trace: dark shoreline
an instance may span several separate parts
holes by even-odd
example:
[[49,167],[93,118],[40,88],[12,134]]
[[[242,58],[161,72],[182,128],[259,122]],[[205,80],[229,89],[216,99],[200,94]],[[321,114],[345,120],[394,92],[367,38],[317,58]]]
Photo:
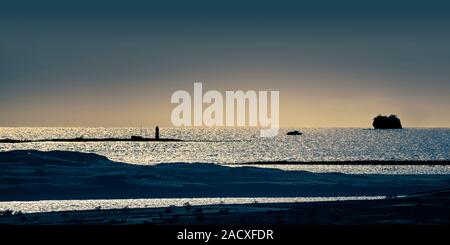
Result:
[[24,140],[4,139],[0,139],[0,143],[11,144],[28,143],[51,142],[178,142],[182,141],[181,139],[159,138],[161,139],[152,138],[136,137],[132,137],[130,138],[81,138],[59,139],[51,139],[29,140]]
[[290,197],[387,196],[391,198],[379,200],[366,200],[299,203],[275,203],[233,204],[155,208],[125,209],[73,211],[28,214],[8,212],[0,212],[0,224],[37,225],[45,224],[49,225],[110,224],[159,224],[182,225],[241,224],[245,225],[280,224],[292,225],[313,224],[337,224],[341,225],[368,224],[450,224],[450,175],[393,175],[371,174],[317,173],[302,171],[288,171],[250,166],[234,167],[197,163],[183,163],[161,164],[150,166],[135,165],[111,161],[106,157],[94,154],[76,152],[56,151],[45,152],[32,150],[19,150],[7,152],[0,152],[0,201],[104,199],[209,197]]
[[104,210],[64,211],[41,213],[19,213],[0,216],[0,224],[31,225],[79,225],[83,224],[98,225],[105,224],[124,225],[147,224],[180,225],[302,225],[375,225],[442,224],[450,224],[450,189],[437,190],[412,194],[405,197],[374,200],[340,201],[301,203],[268,203],[209,205],[176,207],[154,208],[130,208]]

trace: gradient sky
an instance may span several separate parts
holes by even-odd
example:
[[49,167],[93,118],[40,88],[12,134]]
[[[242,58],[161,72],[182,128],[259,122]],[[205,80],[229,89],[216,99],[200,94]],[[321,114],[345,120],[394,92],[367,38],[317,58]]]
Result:
[[205,90],[280,90],[280,121],[282,126],[311,127],[370,127],[372,118],[378,114],[399,114],[405,127],[450,127],[450,5],[442,1],[375,1],[288,1],[162,1],[77,1],[70,4],[44,0],[37,3],[22,1],[1,2],[0,10],[0,126],[152,126],[156,124],[170,126],[170,114],[173,107],[169,98],[175,90],[192,90],[194,81],[203,81]]

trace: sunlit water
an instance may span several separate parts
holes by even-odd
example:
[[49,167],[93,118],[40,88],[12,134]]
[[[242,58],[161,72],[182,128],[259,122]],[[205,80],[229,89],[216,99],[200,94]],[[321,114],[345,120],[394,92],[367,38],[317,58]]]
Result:
[[[149,164],[181,162],[205,162],[239,167],[240,163],[280,161],[341,161],[364,160],[450,160],[450,129],[414,129],[392,130],[350,129],[300,129],[304,134],[300,136],[286,136],[286,132],[293,129],[282,129],[276,138],[260,138],[258,129],[207,129],[191,128],[187,129],[161,128],[163,138],[176,138],[184,140],[183,142],[117,142],[77,143],[51,142],[16,144],[0,144],[0,151],[6,151],[22,149],[32,149],[45,151],[54,150],[62,150],[94,153],[106,156],[111,160],[134,164]],[[100,200],[60,200],[21,202],[0,202],[0,210],[11,210],[25,212],[38,212],[122,208],[141,208],[175,206],[181,206],[188,202],[192,205],[221,204],[295,202],[328,201],[355,199],[375,199],[383,197],[317,197],[311,198],[299,197],[297,198],[194,198],[150,199]],[[0,128],[0,138],[22,139],[73,138],[77,137],[92,138],[115,137],[122,138],[139,135],[153,138],[154,129],[132,128]],[[450,166],[400,165],[387,166],[373,165],[294,165],[290,164],[262,165],[255,164],[252,166],[290,170],[304,170],[312,172],[339,172],[353,174],[450,174]]]
[[174,198],[152,199],[122,199],[100,200],[54,200],[34,201],[0,202],[0,210],[10,210],[16,212],[30,213],[78,210],[111,209],[134,208],[153,208],[173,206],[182,206],[188,203],[193,206],[200,205],[229,204],[273,203],[311,202],[326,201],[360,200],[372,200],[386,198],[381,196],[359,196],[355,197],[307,197],[285,198],[200,198]]
[[[111,160],[136,164],[149,164],[179,162],[203,162],[223,164],[236,164],[250,162],[285,161],[340,161],[363,160],[450,160],[450,129],[425,129],[377,130],[357,128],[301,129],[303,136],[287,136],[286,132],[293,129],[281,129],[279,136],[272,138],[261,138],[258,129],[240,129],[170,128],[161,128],[161,135],[165,138],[176,138],[184,140],[183,142],[93,142],[79,143],[55,142],[16,144],[0,144],[0,151],[6,151],[18,149],[33,149],[46,151],[53,150],[64,150],[95,153],[106,156]],[[73,138],[78,137],[90,138],[115,137],[122,138],[137,135],[152,137],[154,133],[153,129],[141,128],[0,128],[0,138],[23,139]],[[287,170],[305,170],[313,172],[373,173],[392,174],[450,174],[450,167],[438,165],[434,166],[414,166],[332,165],[264,165],[263,167],[279,168]]]

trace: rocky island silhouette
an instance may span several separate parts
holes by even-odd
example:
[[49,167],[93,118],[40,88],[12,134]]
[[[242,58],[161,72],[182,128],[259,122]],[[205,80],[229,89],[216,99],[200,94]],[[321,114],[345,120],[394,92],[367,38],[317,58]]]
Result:
[[402,129],[401,121],[400,120],[397,115],[391,114],[393,115],[387,116],[379,115],[373,119],[373,127],[376,129]]

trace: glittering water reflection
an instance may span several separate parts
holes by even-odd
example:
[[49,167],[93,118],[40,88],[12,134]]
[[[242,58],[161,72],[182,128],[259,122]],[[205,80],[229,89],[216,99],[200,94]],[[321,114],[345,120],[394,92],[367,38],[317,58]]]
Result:
[[225,204],[239,204],[262,203],[277,203],[300,202],[336,201],[351,200],[371,200],[385,198],[381,196],[360,196],[356,197],[306,197],[284,198],[173,198],[151,199],[122,199],[100,200],[54,200],[32,201],[22,201],[0,202],[0,211],[9,210],[16,212],[30,213],[78,210],[110,209],[133,208],[152,208],[174,206],[182,206],[188,203],[193,206],[198,205]]
[[[186,142],[87,142],[73,143],[55,142],[16,144],[0,144],[0,151],[7,151],[17,149],[33,149],[46,151],[53,150],[63,150],[95,153],[106,156],[112,160],[136,164],[148,164],[182,162],[203,162],[223,164],[236,164],[245,162],[284,161],[341,161],[364,160],[450,160],[450,129],[424,129],[378,130],[351,128],[307,129],[300,129],[304,134],[300,136],[285,136],[286,131],[293,129],[282,129],[278,137],[270,138],[260,138],[258,129],[200,128],[161,128],[162,137],[182,139]],[[133,135],[141,135],[149,137],[153,136],[153,129],[131,128],[0,128],[0,138],[29,139],[89,137],[129,137]],[[450,173],[450,168],[446,166],[371,166],[310,165],[306,166],[292,165],[275,165],[271,167],[293,170],[305,170],[315,172],[374,173],[395,174],[445,174]]]

